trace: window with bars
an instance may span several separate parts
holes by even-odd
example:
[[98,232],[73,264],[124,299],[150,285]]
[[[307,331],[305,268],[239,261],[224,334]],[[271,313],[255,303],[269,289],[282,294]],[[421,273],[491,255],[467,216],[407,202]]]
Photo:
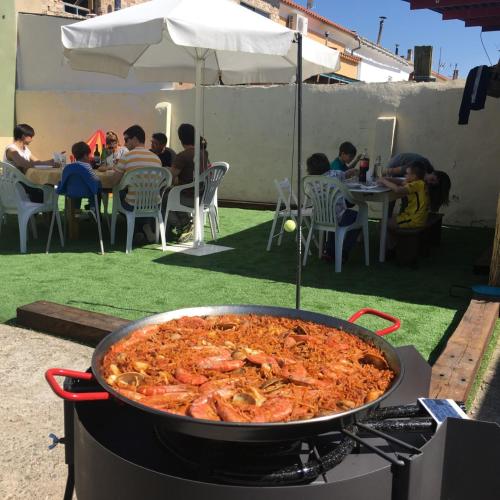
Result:
[[85,17],[90,13],[90,9],[89,0],[63,0],[64,11],[67,13]]

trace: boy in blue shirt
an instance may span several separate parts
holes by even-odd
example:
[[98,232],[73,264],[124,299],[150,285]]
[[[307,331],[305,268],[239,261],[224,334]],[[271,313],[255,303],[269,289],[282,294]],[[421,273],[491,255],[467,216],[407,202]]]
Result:
[[353,144],[349,142],[343,142],[339,148],[339,154],[337,158],[333,160],[330,166],[330,170],[336,170],[344,172],[351,170],[354,172],[354,168],[359,160],[361,155],[356,156],[357,150]]
[[80,208],[81,198],[88,197],[89,201],[90,207],[94,206],[93,194],[99,194],[101,191],[101,182],[92,168],[90,164],[92,151],[88,144],[82,141],[74,144],[71,151],[76,161],[66,166],[63,171],[60,185],[57,188],[57,192],[74,199],[75,208]]

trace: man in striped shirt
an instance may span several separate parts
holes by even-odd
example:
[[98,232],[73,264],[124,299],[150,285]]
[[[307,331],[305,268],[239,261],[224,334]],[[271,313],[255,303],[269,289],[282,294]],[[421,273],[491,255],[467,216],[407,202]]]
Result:
[[[136,168],[156,166],[161,167],[162,165],[160,159],[156,154],[145,148],[145,131],[138,125],[133,125],[123,132],[124,144],[129,151],[122,156],[116,167],[117,172],[122,176],[124,172],[130,169]],[[132,210],[135,203],[135,193],[130,191],[125,194],[124,202],[130,206]]]
[[[127,170],[145,167],[162,167],[162,163],[156,154],[145,148],[145,139],[146,137],[144,129],[138,125],[134,125],[123,131],[124,144],[128,151],[121,158],[115,168],[118,177],[117,182]],[[122,205],[125,209],[130,211],[134,210],[135,200],[135,192],[131,190],[120,191],[120,197]],[[148,241],[152,242],[155,238],[149,223],[149,219],[143,219],[142,222],[147,222],[142,227]],[[141,233],[137,233],[133,236],[137,244],[145,238],[143,234],[141,238]]]

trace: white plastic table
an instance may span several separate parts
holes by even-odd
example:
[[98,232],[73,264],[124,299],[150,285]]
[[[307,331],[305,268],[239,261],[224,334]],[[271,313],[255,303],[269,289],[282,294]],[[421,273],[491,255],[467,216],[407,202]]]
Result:
[[386,245],[387,235],[387,229],[389,214],[389,202],[399,198],[399,196],[388,188],[384,186],[378,186],[365,185],[357,183],[352,183],[346,182],[345,184],[353,196],[354,199],[365,202],[373,202],[382,203],[382,214],[380,232],[379,261],[381,262],[385,262]]

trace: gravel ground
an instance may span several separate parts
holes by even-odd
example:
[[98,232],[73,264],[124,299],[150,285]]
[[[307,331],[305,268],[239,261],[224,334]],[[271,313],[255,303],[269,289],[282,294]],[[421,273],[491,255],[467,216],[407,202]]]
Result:
[[475,419],[498,423],[500,426],[500,341],[497,341],[497,345],[491,358],[477,394],[470,412],[470,416]]
[[30,500],[61,499],[64,492],[66,473],[66,467],[64,463],[64,446],[60,445],[52,450],[47,450],[50,442],[48,435],[52,432],[61,438],[64,434],[62,402],[47,385],[44,376],[45,369],[52,367],[62,367],[86,370],[89,366],[93,349],[88,347],[47,335],[0,324],[0,393],[2,397],[0,408],[0,422],[2,422],[0,468],[0,496],[1,500],[16,499]]
[[[66,467],[64,463],[64,446],[60,445],[51,451],[46,448],[51,443],[47,435],[52,432],[62,438],[63,433],[63,419],[62,402],[50,389],[44,379],[45,369],[52,367],[62,367],[84,370],[89,366],[93,349],[68,341],[31,331],[0,324],[0,393],[2,397],[0,408],[0,422],[2,422],[0,468],[0,500],[19,499],[27,500],[62,499],[66,477]],[[475,401],[473,413],[479,419],[500,422],[500,342],[496,350]]]

